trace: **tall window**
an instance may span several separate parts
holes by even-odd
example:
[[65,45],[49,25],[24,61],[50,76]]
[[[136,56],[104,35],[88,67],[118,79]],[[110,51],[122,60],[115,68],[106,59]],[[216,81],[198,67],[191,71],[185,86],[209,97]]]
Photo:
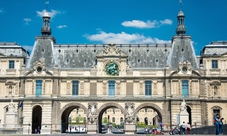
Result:
[[115,94],[115,81],[109,81],[108,84],[108,95],[110,96],[114,96]]
[[9,63],[9,69],[14,69],[14,60],[10,60]]
[[80,82],[77,81],[73,81],[72,84],[72,95],[78,95],[78,83]]
[[188,98],[189,95],[188,90],[188,80],[182,80],[182,96],[186,98]]
[[218,60],[212,60],[212,68],[218,68]]
[[153,82],[149,81],[145,81],[145,96],[151,96],[152,92],[152,87],[151,83]]
[[115,117],[113,117],[112,120],[113,123],[115,123]]
[[42,95],[42,80],[36,80],[36,96],[38,96]]

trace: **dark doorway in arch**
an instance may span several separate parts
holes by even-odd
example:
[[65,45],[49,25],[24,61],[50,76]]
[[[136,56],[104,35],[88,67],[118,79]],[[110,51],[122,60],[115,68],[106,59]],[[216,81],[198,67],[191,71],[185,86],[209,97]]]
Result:
[[98,118],[98,133],[100,133],[104,134],[108,132],[108,128],[110,129],[111,133],[118,134],[122,134],[124,129],[124,116],[123,111],[120,111],[122,110],[116,107],[112,106],[111,107],[107,107],[105,108],[99,113]]
[[61,120],[61,133],[83,133],[87,132],[86,126],[87,124],[87,116],[83,108],[81,108],[78,106],[72,106],[65,109],[66,110],[62,113]]
[[42,110],[41,106],[36,106],[33,108],[32,115],[32,133],[35,133],[35,128],[37,131],[38,127],[41,129],[42,115]]
[[192,124],[192,120],[191,115],[192,117],[191,113],[191,109],[188,105],[187,107],[187,111],[189,115],[189,124],[194,125]]

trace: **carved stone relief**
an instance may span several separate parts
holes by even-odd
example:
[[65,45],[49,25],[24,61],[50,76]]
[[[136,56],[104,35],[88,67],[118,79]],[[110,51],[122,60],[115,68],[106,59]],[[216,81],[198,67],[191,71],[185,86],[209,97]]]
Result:
[[92,102],[88,103],[88,111],[89,109],[88,118],[88,122],[89,124],[93,124],[93,123],[97,122],[98,116],[96,112],[97,110],[97,104],[99,103],[95,102]]
[[67,95],[70,95],[70,82],[68,80],[66,83]]
[[128,124],[132,123],[133,122],[135,118],[133,117],[134,105],[135,105],[134,102],[128,102],[126,103],[125,104],[125,109],[127,112],[126,116],[125,114],[125,119]]
[[116,84],[117,95],[120,95],[121,84],[120,81],[117,81]]
[[152,94],[157,95],[157,82],[154,82],[154,93]]
[[107,82],[105,81],[103,81],[103,95],[106,95],[107,93]]
[[139,95],[144,95],[143,83],[144,82],[140,81],[139,86]]
[[82,80],[80,83],[80,94],[83,95],[84,95],[84,82]]

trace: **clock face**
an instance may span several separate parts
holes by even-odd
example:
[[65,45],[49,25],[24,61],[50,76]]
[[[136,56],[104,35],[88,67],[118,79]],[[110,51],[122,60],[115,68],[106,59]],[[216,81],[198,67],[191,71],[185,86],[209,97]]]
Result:
[[111,63],[107,63],[106,67],[105,65],[106,70],[105,70],[107,75],[113,75],[111,76],[119,75],[119,71],[118,66],[115,62],[109,62]]
[[183,67],[182,70],[184,73],[187,72],[187,67]]

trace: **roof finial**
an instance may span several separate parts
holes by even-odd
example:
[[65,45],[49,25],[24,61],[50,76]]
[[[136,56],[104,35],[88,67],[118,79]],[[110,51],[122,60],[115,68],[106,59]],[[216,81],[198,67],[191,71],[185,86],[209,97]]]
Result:
[[49,1],[47,1],[45,2],[46,8],[46,12],[47,12]]

